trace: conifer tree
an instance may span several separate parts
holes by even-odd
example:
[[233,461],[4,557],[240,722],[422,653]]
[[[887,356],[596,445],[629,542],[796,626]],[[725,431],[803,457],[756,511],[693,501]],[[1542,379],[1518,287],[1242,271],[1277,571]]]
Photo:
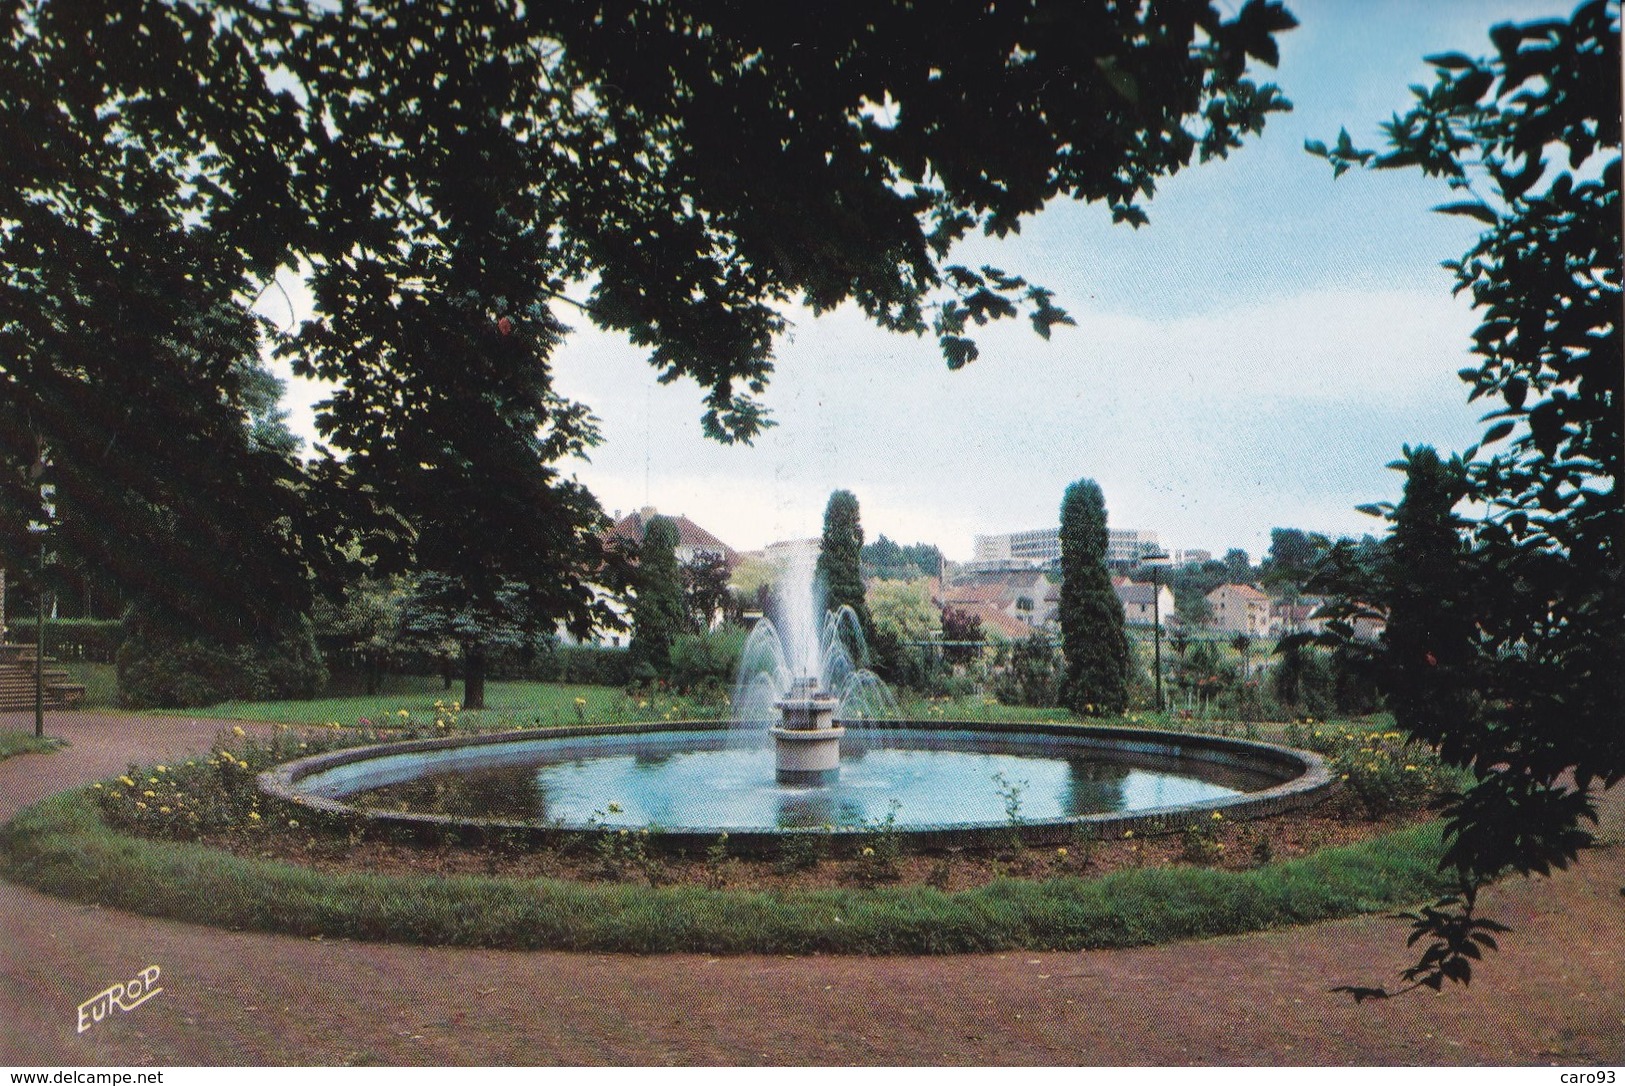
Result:
[[668,517],[656,516],[648,522],[638,554],[635,597],[632,609],[633,633],[630,646],[632,674],[635,679],[646,681],[669,675],[672,642],[685,626],[685,611],[680,573],[675,551],[679,536],[675,525]]
[[1107,540],[1106,511],[1102,491],[1093,480],[1081,479],[1067,489],[1061,509],[1061,549],[1062,581],[1059,612],[1066,669],[1061,702],[1078,714],[1090,716],[1117,715],[1127,707],[1129,652],[1122,605],[1112,587],[1106,564]]
[[858,500],[849,490],[838,490],[832,493],[826,508],[820,554],[817,565],[817,572],[825,588],[827,609],[837,612],[841,606],[850,606],[857,616],[866,640],[873,639],[873,623],[867,607],[860,565],[864,536],[860,520]]

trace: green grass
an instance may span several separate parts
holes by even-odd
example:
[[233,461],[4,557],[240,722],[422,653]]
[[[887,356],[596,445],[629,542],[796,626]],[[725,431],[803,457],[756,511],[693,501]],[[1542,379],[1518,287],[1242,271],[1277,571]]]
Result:
[[205,847],[124,836],[107,827],[86,790],[59,794],[24,810],[0,832],[0,870],[5,877],[72,900],[194,922],[312,936],[503,948],[638,952],[781,953],[951,953],[1008,949],[1073,949],[1130,946],[1243,932],[1394,908],[1430,898],[1443,888],[1436,867],[1441,848],[1437,825],[1408,829],[1374,840],[1244,872],[1185,867],[1123,871],[1093,880],[1004,881],[950,894],[923,887],[756,892],[490,878],[327,874],[281,862],[245,858]]
[[64,745],[64,740],[50,737],[37,738],[30,732],[0,731],[0,761],[21,754],[54,751]]
[[924,720],[940,719],[949,720],[968,720],[982,722],[1065,722],[1078,720],[1068,710],[1061,708],[1041,708],[1000,704],[991,697],[971,696],[932,699],[904,691],[897,698],[900,713],[905,719]]
[[78,707],[82,709],[96,709],[117,708],[119,704],[116,669],[113,664],[78,661],[64,661],[61,665],[68,673],[70,681],[85,687],[85,697]]
[[[458,723],[463,728],[498,729],[519,726],[549,726],[579,722],[602,723],[668,719],[703,719],[718,716],[726,707],[668,695],[636,699],[618,688],[501,681],[486,684],[486,710],[460,712]],[[233,720],[319,726],[356,726],[363,720],[379,726],[393,723],[403,710],[419,721],[434,722],[437,702],[449,707],[461,697],[460,683],[447,691],[436,678],[393,679],[384,694],[257,702],[232,701],[200,709],[184,711],[184,715]],[[181,711],[165,711],[168,716]]]

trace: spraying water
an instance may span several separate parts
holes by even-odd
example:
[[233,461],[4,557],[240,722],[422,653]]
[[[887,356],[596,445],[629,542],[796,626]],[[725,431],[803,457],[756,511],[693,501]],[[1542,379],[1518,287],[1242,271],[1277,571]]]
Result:
[[857,615],[848,605],[831,612],[825,608],[825,592],[816,575],[817,544],[809,542],[790,549],[775,586],[773,613],[759,622],[744,644],[733,703],[735,726],[764,728],[778,718],[776,703],[792,694],[799,680],[814,679],[816,689],[836,699],[835,719],[849,724],[897,717],[896,703],[885,683],[867,669],[867,647]]

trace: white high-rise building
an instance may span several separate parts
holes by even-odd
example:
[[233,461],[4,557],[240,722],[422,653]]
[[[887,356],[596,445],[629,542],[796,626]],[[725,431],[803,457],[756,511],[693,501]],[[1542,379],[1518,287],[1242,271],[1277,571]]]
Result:
[[[973,566],[980,569],[1041,567],[1059,563],[1061,554],[1059,525],[1053,527],[995,535],[976,535],[973,544]],[[1131,566],[1144,553],[1161,549],[1157,532],[1137,529],[1108,529],[1107,563]]]

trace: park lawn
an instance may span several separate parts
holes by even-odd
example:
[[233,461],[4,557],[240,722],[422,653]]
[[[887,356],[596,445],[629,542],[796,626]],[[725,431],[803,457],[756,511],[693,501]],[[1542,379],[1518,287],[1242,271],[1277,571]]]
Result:
[[1043,708],[1002,704],[990,697],[971,695],[955,697],[931,698],[903,691],[896,697],[901,718],[912,720],[965,720],[981,722],[1065,722],[1078,720],[1070,711],[1063,708]]
[[1230,934],[1402,907],[1434,896],[1446,886],[1438,870],[1442,845],[1437,824],[1415,826],[1353,845],[1238,872],[1185,865],[1123,870],[1095,878],[1001,879],[974,889],[946,892],[926,886],[838,887],[757,891],[467,875],[400,875],[325,871],[189,843],[128,836],[109,828],[89,788],[37,802],[0,830],[0,873],[13,880],[76,901],[234,929],[259,929],[303,936],[501,948],[614,952],[919,954],[1120,947]]
[[[543,727],[582,722],[595,723],[715,718],[727,710],[725,706],[667,694],[635,697],[618,688],[519,681],[490,681],[486,688],[486,710],[460,711],[461,684],[446,690],[436,678],[405,679],[391,678],[391,691],[374,695],[353,695],[306,700],[232,701],[184,712],[187,716],[325,727],[387,726],[398,721],[403,713],[420,724],[433,725],[439,716],[462,728],[486,730],[519,727]],[[164,710],[168,716],[182,711]]]
[[116,668],[113,664],[68,659],[60,664],[68,673],[70,681],[83,686],[86,692],[84,699],[76,706],[81,709],[104,709],[117,708],[119,704]]
[[30,732],[8,731],[0,731],[0,761],[21,754],[52,751],[58,749],[64,744],[63,740],[51,737],[37,738]]

